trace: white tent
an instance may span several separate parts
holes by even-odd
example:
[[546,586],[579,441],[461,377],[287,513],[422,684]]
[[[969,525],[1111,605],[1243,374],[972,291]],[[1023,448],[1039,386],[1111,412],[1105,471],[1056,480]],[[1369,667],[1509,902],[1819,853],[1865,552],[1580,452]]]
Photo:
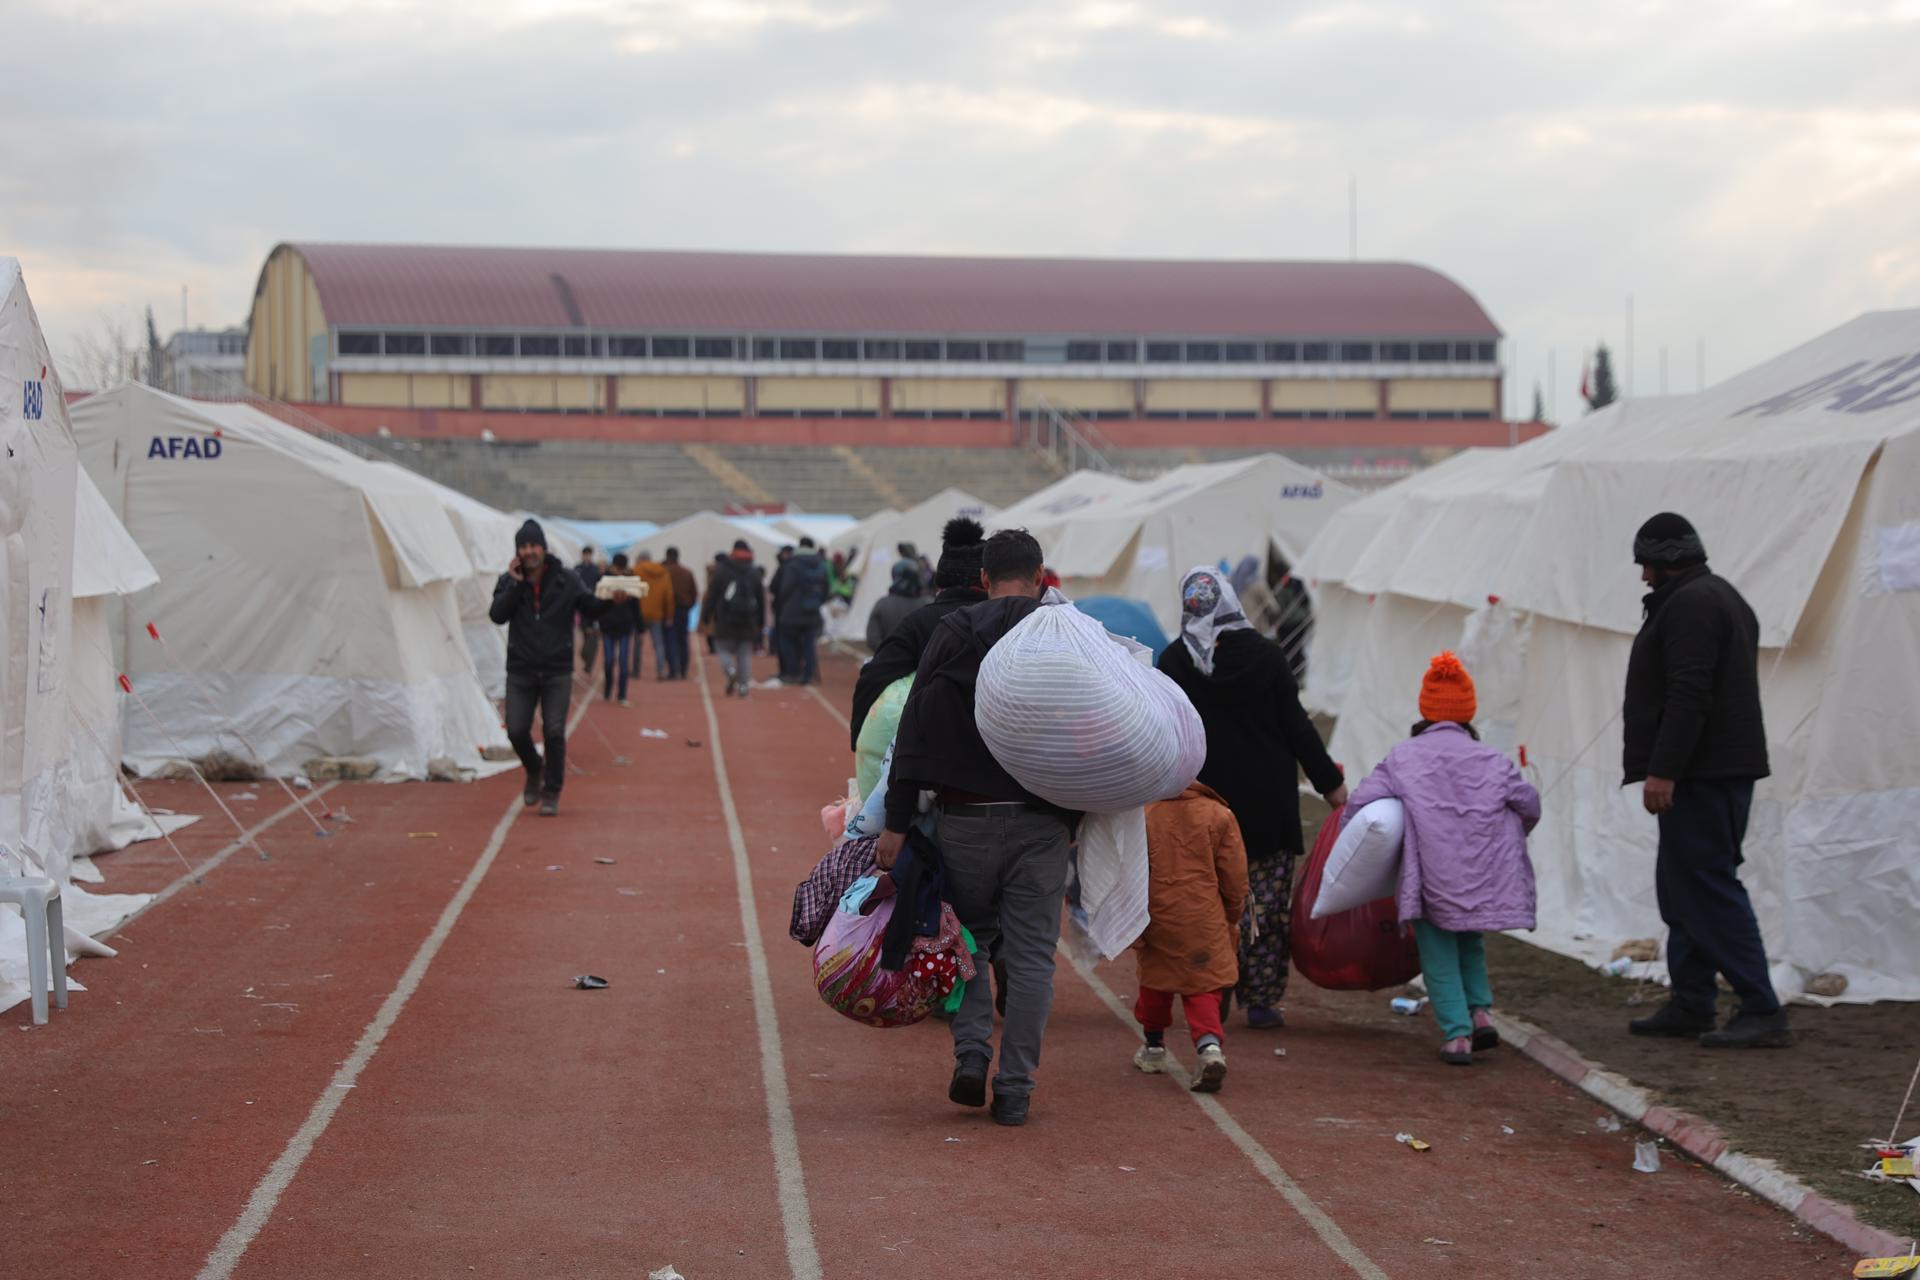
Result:
[[1032,499],[1000,522],[1019,517],[1034,534],[1070,596],[1118,595],[1146,602],[1170,634],[1177,630],[1179,578],[1196,564],[1236,563],[1249,553],[1264,558],[1273,549],[1293,564],[1333,512],[1356,498],[1354,491],[1278,454],[1229,462],[1182,466],[1124,491],[1083,481],[1083,492],[1056,494],[1050,505],[1068,508],[1052,517]]
[[633,549],[650,551],[657,560],[663,557],[669,546],[679,549],[681,561],[696,575],[704,590],[705,568],[717,554],[730,553],[735,541],[743,539],[750,545],[757,563],[766,568],[770,579],[780,547],[791,541],[785,534],[754,521],[732,518],[705,510],[663,527]]
[[[195,403],[132,384],[76,404],[72,418],[83,464],[162,577],[120,621],[124,668],[172,737],[136,708],[129,710],[126,757],[136,767],[151,768],[178,756],[174,738],[195,758],[217,750],[252,757],[276,774],[300,772],[315,757],[371,757],[389,777],[426,777],[433,766],[482,767],[482,751],[505,742],[462,635],[456,587],[481,572],[443,501],[394,468],[364,461],[243,404]],[[148,621],[158,624],[172,655],[142,634]]]
[[[500,700],[505,694],[506,629],[493,623],[489,614],[495,587],[516,553],[515,537],[525,517],[508,514],[394,463],[376,464],[391,470],[395,478],[430,495],[445,508],[475,569],[473,573],[456,581],[455,592],[462,634],[480,682],[489,699]],[[560,532],[543,524],[551,552],[570,565],[578,560],[577,550],[569,554]]]
[[[74,857],[123,847],[140,840],[158,838],[162,833],[126,795],[120,781],[124,720],[112,634],[117,602],[155,585],[159,577],[84,470],[77,472],[76,526],[74,540],[72,647],[72,678],[68,687],[70,784],[59,799],[71,807],[65,818],[64,854]],[[173,830],[191,819],[164,819]]]
[[998,527],[1017,528],[1053,524],[1073,514],[1088,512],[1097,507],[1118,506],[1139,493],[1146,486],[1111,473],[1088,470],[1072,471],[1059,480],[1000,512],[996,521]]
[[[88,503],[99,500],[81,473],[63,394],[15,259],[0,258],[0,570],[0,874],[45,874],[68,886],[72,854],[103,848],[113,839],[114,787],[111,764],[84,735],[80,714],[99,716],[109,753],[118,734],[111,724],[113,663],[99,654],[104,638],[97,627],[102,595],[139,588],[152,574],[117,524]],[[67,886],[62,894],[69,937],[108,930],[146,900],[142,895],[89,895]],[[24,923],[12,909],[0,907],[0,1010],[27,997]]]
[[1920,311],[1871,314],[1703,393],[1630,403],[1507,454],[1460,463],[1449,477],[1408,490],[1358,556],[1337,544],[1309,556],[1307,571],[1350,587],[1362,618],[1320,628],[1316,652],[1351,645],[1359,654],[1341,699],[1334,753],[1356,773],[1406,731],[1425,657],[1440,646],[1461,648],[1482,684],[1482,716],[1523,750],[1546,803],[1532,846],[1540,884],[1541,941],[1572,954],[1605,956],[1620,940],[1661,933],[1653,887],[1654,825],[1619,782],[1621,685],[1643,593],[1629,550],[1635,528],[1655,510],[1681,510],[1699,527],[1716,571],[1742,589],[1761,621],[1761,675],[1774,773],[1757,791],[1744,871],[1784,991],[1821,972],[1847,978],[1847,999],[1920,998],[1920,940],[1906,918],[1920,886],[1920,760],[1911,749],[1920,703],[1912,656],[1920,651]]
[[0,489],[0,874],[63,872],[71,821],[68,692],[73,675],[72,614],[77,454],[61,388],[16,259],[0,258]]
[[888,569],[897,558],[897,545],[911,541],[919,552],[938,563],[942,530],[951,519],[966,516],[991,526],[997,509],[958,488],[948,488],[886,521],[876,521],[857,527],[865,551],[864,562],[854,569],[861,575],[850,609],[829,621],[829,633],[837,638],[864,640],[867,620],[875,603],[887,595],[890,582]]

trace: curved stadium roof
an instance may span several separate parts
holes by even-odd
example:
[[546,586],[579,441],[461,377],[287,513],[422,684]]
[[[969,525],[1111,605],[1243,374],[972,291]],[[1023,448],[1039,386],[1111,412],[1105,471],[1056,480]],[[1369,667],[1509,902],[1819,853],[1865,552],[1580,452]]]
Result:
[[336,327],[587,328],[607,330],[750,332],[1269,336],[1498,338],[1499,330],[1478,302],[1456,282],[1426,267],[1401,263],[1198,261],[861,256],[295,243],[285,246],[306,260],[329,324]]

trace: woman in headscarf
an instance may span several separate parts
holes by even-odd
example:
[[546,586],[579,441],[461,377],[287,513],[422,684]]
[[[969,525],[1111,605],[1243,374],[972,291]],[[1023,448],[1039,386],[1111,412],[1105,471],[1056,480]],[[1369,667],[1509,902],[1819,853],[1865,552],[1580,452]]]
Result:
[[1289,976],[1289,909],[1295,860],[1303,850],[1297,778],[1302,767],[1314,787],[1335,809],[1345,801],[1347,788],[1299,699],[1299,691],[1282,649],[1253,629],[1226,574],[1202,566],[1187,573],[1181,583],[1181,636],[1159,657],[1159,669],[1183,688],[1205,725],[1209,751],[1198,779],[1223,797],[1239,823],[1250,865],[1247,921],[1242,929],[1237,992],[1252,1028],[1276,1028],[1284,1024],[1279,1007]]

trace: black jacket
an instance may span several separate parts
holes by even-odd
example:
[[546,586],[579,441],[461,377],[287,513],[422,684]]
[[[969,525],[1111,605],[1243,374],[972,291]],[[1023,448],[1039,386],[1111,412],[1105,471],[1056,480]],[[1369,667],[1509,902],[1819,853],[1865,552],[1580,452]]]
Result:
[[[750,560],[730,559],[723,565],[717,565],[710,589],[703,605],[703,616],[711,618],[715,640],[736,643],[758,640],[762,633],[766,611],[766,587],[758,565]],[[752,606],[737,619],[728,599],[736,593],[744,593]]]
[[1303,851],[1297,775],[1302,767],[1314,788],[1323,795],[1336,790],[1344,781],[1304,708],[1284,650],[1252,630],[1236,630],[1219,637],[1212,676],[1202,673],[1179,638],[1160,655],[1158,668],[1182,688],[1201,717],[1207,733],[1207,757],[1198,779],[1219,793],[1237,819],[1250,861],[1259,862]]
[[830,590],[830,577],[826,561],[817,553],[801,552],[789,559],[776,573],[772,588],[776,605],[776,623],[785,626],[820,626],[820,610],[826,604]]
[[504,572],[497,581],[489,616],[495,624],[508,626],[506,671],[511,674],[571,674],[574,668],[574,622],[576,614],[598,621],[614,606],[611,600],[599,600],[583,586],[574,572],[549,556],[537,585]]
[[976,588],[954,588],[940,592],[933,601],[908,614],[886,637],[860,671],[854,690],[851,714],[851,741],[855,751],[864,721],[881,694],[894,682],[916,672],[936,626],[951,613],[986,600],[986,593]]
[[1731,584],[1701,566],[1664,581],[1645,598],[1646,618],[1631,651],[1626,678],[1623,721],[1625,782],[1632,783],[1651,776],[1669,779],[1760,779],[1770,774],[1757,673],[1759,626],[1753,611]]
[[918,791],[950,789],[994,800],[1046,804],[1007,774],[985,746],[975,723],[975,686],[981,662],[994,644],[1041,605],[1031,597],[1003,597],[956,610],[938,622],[919,665],[913,689],[903,708],[894,748],[893,768],[886,799],[886,826],[891,831],[906,832],[915,814]]

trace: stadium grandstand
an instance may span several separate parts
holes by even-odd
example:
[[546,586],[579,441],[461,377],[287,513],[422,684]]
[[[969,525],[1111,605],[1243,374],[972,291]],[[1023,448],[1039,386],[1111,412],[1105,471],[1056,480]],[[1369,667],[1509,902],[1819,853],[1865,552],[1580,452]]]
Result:
[[[1278,450],[1350,481],[1389,480],[1465,446],[1510,444],[1542,429],[1504,419],[1499,328],[1466,290],[1440,273],[1410,264],[846,256],[288,243],[274,248],[258,278],[246,346],[245,381],[252,395],[298,404],[333,429],[375,439],[404,462],[492,501],[577,515],[669,518],[712,500],[847,510],[911,503],[951,482],[1008,502],[1084,461],[1141,475],[1183,462]],[[1046,444],[1052,471],[1033,468],[1032,444]]]

